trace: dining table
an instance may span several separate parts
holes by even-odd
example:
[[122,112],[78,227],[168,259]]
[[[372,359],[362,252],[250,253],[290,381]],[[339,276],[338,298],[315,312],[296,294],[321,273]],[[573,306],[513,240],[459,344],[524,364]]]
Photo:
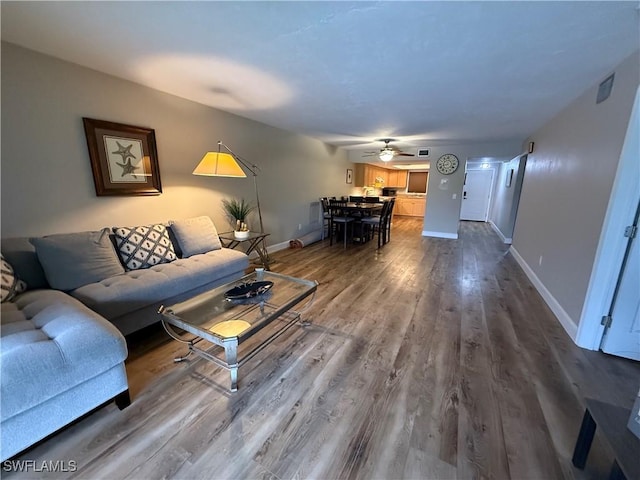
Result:
[[[358,218],[374,215],[382,210],[383,203],[350,202],[348,202],[340,206],[340,207],[346,215]],[[356,223],[352,236],[352,241],[355,243],[365,243],[369,239],[364,230],[362,224]]]
[[369,215],[373,214],[377,211],[381,210],[383,203],[377,203],[355,202],[347,202],[345,206],[340,207],[349,214],[358,212]]

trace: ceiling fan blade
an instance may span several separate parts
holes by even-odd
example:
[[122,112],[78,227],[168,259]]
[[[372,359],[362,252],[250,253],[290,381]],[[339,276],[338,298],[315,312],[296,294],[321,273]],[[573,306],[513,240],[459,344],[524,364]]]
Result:
[[411,157],[415,156],[415,154],[405,153],[403,152],[399,152],[395,154],[398,156],[411,156]]
[[362,157],[369,157],[377,155],[377,153],[369,153],[367,154],[363,154]]

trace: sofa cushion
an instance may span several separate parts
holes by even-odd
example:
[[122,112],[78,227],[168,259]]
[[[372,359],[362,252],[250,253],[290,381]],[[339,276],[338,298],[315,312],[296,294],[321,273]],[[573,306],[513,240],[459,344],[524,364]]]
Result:
[[1,302],[10,301],[17,295],[25,291],[27,287],[25,283],[17,277],[11,265],[5,260],[4,255],[0,255],[0,275],[1,279],[0,286],[0,298]]
[[56,290],[32,290],[20,295],[14,302],[2,303],[0,319],[2,327],[0,331],[1,387],[2,406],[1,417],[3,421],[105,372],[124,361],[127,355],[127,349],[125,339],[112,324],[68,295]]
[[221,249],[222,247],[216,228],[209,216],[201,216],[183,220],[171,221],[171,228],[177,240],[183,259],[193,255]]
[[115,235],[116,243],[120,257],[126,269],[131,270],[145,269],[158,264],[170,262],[177,258],[173,245],[169,237],[166,227],[161,224],[153,224],[155,225],[132,227],[114,227],[113,231]]
[[2,238],[2,253],[7,261],[10,263],[18,277],[27,283],[27,289],[50,288],[36,253],[35,247],[28,237],[26,237]]
[[36,248],[37,255],[45,273],[48,283],[52,288],[65,291],[74,289],[82,285],[96,282],[125,272],[119,261],[109,237],[109,230],[105,228],[100,231],[93,231],[65,234],[59,234],[30,239]]
[[232,249],[222,248],[222,249],[195,255],[185,259],[178,259],[170,263],[157,265],[145,270],[136,270],[81,287],[69,293],[109,320],[154,304],[211,282],[218,278],[222,278],[247,268],[249,262],[246,254]]

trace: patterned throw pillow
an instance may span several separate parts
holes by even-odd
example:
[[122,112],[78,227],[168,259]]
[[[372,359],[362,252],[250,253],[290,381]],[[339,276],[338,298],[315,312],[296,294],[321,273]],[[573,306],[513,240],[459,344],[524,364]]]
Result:
[[1,294],[0,296],[1,302],[10,301],[17,295],[23,292],[27,289],[27,285],[15,275],[14,271],[11,265],[5,260],[4,256],[0,254],[1,272]]
[[154,265],[171,262],[177,258],[173,245],[169,237],[166,227],[160,223],[155,225],[132,227],[114,227],[113,231],[115,235],[116,243],[120,257],[128,270],[132,270],[148,268]]

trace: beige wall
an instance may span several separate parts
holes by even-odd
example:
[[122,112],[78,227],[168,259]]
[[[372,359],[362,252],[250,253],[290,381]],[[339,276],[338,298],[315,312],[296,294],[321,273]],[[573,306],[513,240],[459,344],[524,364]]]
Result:
[[[233,196],[254,200],[253,179],[197,177],[190,174],[205,152],[216,148],[219,138],[240,155],[263,168],[258,178],[265,227],[271,234],[268,244],[285,242],[315,227],[319,229],[317,199],[321,195],[343,195],[349,191],[345,181],[346,168],[353,168],[345,153],[316,140],[268,126],[2,42],[2,131],[1,161],[2,237],[68,232],[117,225],[135,225],[205,214],[211,216],[220,229],[229,229],[221,210],[221,198]],[[82,121],[82,116],[153,128],[156,136],[163,191],[161,196],[139,197],[96,197]]]
[[526,140],[535,142],[535,151],[528,157],[518,215],[513,240],[513,247],[575,327],[579,321],[599,239],[639,79],[639,59],[637,51],[615,69],[615,83],[610,97],[604,103],[596,104],[597,84],[579,97],[558,115]]
[[[431,165],[428,181],[428,197],[423,226],[423,235],[450,238],[457,238],[460,218],[460,212],[467,160],[471,158],[478,158],[485,157],[498,158],[502,157],[511,158],[520,152],[519,141],[505,141],[505,142],[493,143],[463,144],[447,146],[439,146],[431,149],[430,161]],[[438,158],[447,153],[455,154],[459,160],[459,167],[453,174],[443,175],[438,172],[435,165]]]

